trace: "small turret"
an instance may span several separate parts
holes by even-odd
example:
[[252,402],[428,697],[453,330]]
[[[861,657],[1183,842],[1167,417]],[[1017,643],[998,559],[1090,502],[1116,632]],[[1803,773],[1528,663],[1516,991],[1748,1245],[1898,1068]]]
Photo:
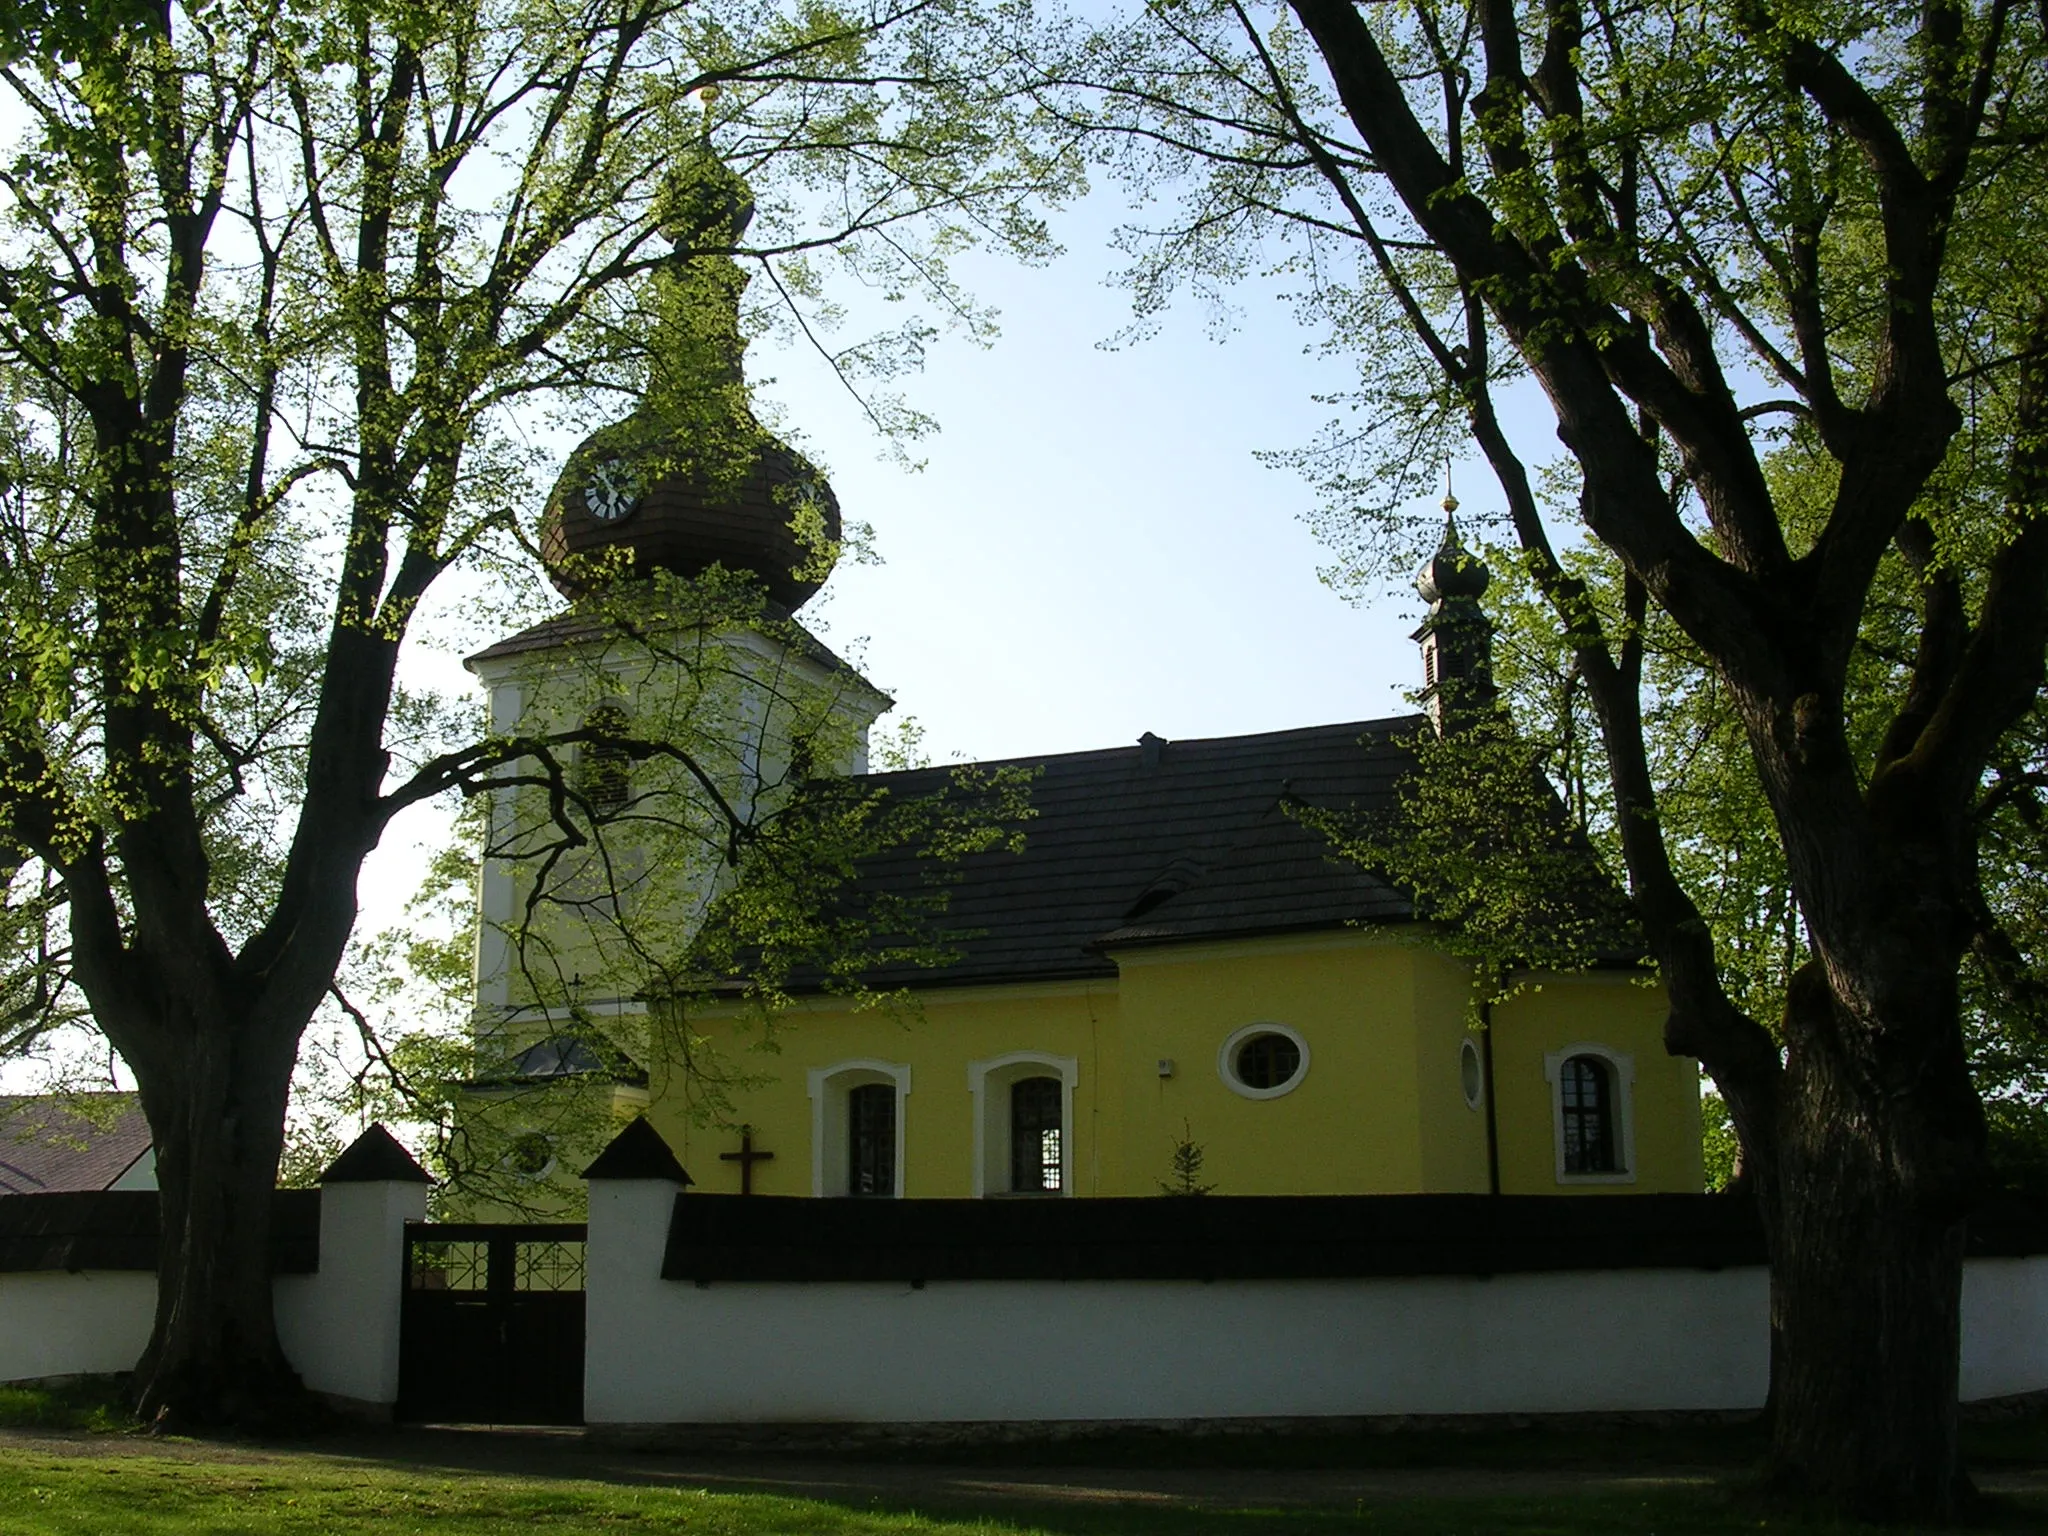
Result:
[[1491,671],[1492,625],[1479,602],[1490,584],[1490,572],[1481,560],[1462,546],[1455,521],[1456,497],[1445,496],[1446,525],[1441,545],[1416,575],[1417,590],[1430,607],[1420,627],[1410,636],[1421,645],[1424,677],[1422,699],[1439,736],[1461,729],[1494,710],[1498,698]]

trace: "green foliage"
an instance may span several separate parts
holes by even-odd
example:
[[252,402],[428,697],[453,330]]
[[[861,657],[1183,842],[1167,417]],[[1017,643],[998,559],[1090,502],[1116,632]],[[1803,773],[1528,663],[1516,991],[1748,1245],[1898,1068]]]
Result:
[[1480,962],[1475,1005],[1527,983],[1527,972],[1582,970],[1605,961],[1632,961],[1642,949],[1624,897],[1602,867],[1582,825],[1575,825],[1542,769],[1539,754],[1503,714],[1442,736],[1423,726],[1405,742],[1414,759],[1391,808],[1367,817],[1299,805],[1291,813],[1323,831],[1347,858],[1383,873],[1412,894],[1418,913],[1433,925],[1429,942]]
[[1736,1177],[1740,1164],[1740,1143],[1725,1102],[1717,1093],[1706,1092],[1701,1099],[1702,1145],[1705,1189],[1710,1192],[1726,1189]]
[[[0,1050],[27,1050],[90,1013],[138,1070],[154,1071],[186,1015],[241,1029],[227,996],[265,1031],[264,1058],[283,1060],[344,949],[359,861],[405,808],[475,783],[501,750],[472,711],[392,682],[400,646],[417,639],[459,651],[542,610],[531,562],[547,432],[615,417],[620,398],[647,397],[666,442],[712,418],[758,433],[736,357],[740,337],[769,329],[811,338],[893,439],[916,435],[921,419],[890,395],[939,327],[917,313],[885,336],[845,342],[828,289],[843,277],[869,284],[984,341],[992,321],[957,288],[948,263],[978,241],[1033,259],[1049,254],[1042,203],[1080,185],[1073,156],[1036,140],[1015,46],[1020,12],[967,0],[871,11],[769,0],[538,7],[515,0],[334,8],[215,0],[196,7],[16,5],[0,13],[11,145],[0,164],[0,987]],[[308,1178],[349,1126],[302,1116],[287,1175]],[[715,469],[755,445],[726,433],[691,440]],[[744,269],[767,275],[742,313],[734,302]],[[699,259],[678,267],[664,233]],[[450,958],[409,954],[430,974]],[[743,176],[752,224],[736,217]]]
[[1169,1162],[1169,1177],[1158,1184],[1162,1195],[1178,1197],[1202,1196],[1214,1191],[1219,1186],[1202,1180],[1205,1153],[1201,1145],[1193,1139],[1190,1123],[1184,1121],[1182,1134],[1174,1140]]

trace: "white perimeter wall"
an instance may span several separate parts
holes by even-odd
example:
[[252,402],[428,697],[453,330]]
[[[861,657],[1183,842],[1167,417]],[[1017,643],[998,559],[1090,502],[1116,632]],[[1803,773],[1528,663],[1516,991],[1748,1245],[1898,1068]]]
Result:
[[[273,1291],[280,1342],[308,1387],[346,1405],[379,1415],[397,1400],[405,1222],[425,1215],[426,1187],[411,1183],[347,1183],[322,1188],[319,1273],[276,1277]],[[0,1273],[0,1382],[125,1371],[133,1367],[149,1339],[155,1306],[156,1276],[138,1271]]]
[[[932,1282],[918,1290],[906,1284],[670,1282],[658,1278],[672,1185],[634,1182],[592,1186],[585,1417],[594,1424],[1072,1420],[1725,1409],[1761,1407],[1768,1382],[1767,1279],[1764,1270],[1654,1270],[1326,1281],[1194,1282]],[[2048,1259],[1973,1261],[1965,1283],[1964,1398],[2048,1389]]]
[[[1767,1280],[1762,1269],[1629,1271],[1334,1281],[1194,1282],[934,1282],[919,1290],[903,1284],[671,1282],[659,1278],[673,1185],[603,1181],[591,1187],[586,1414],[591,1424],[1088,1420],[1751,1408],[1762,1404],[1767,1375]],[[348,1183],[322,1191],[320,1274],[276,1280],[278,1327],[288,1355],[311,1388],[374,1412],[397,1400],[404,1223],[424,1215],[422,1185]],[[156,1282],[147,1273],[0,1274],[0,1382],[127,1370],[147,1344]],[[1972,1260],[1965,1273],[1961,1393],[1966,1400],[2048,1390],[2048,1258]]]
[[0,1382],[73,1375],[114,1373],[131,1369],[149,1340],[157,1291],[153,1273],[102,1271],[77,1273],[53,1272],[0,1273]]

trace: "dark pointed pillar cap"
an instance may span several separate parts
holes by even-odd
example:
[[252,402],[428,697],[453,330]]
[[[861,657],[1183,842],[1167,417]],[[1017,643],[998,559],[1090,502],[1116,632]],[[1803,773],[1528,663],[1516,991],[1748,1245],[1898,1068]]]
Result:
[[686,1187],[694,1183],[668,1144],[643,1115],[627,1125],[582,1173],[584,1180],[662,1180]]
[[434,1180],[380,1122],[374,1124],[353,1142],[322,1174],[320,1184],[388,1182],[400,1182],[432,1185]]

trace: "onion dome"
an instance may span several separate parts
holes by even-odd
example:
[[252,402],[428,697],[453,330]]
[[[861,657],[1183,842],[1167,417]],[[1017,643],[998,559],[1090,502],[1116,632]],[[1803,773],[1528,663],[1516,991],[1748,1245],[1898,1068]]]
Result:
[[1456,498],[1447,496],[1443,503],[1447,516],[1443,539],[1437,551],[1422,567],[1415,580],[1416,589],[1427,603],[1435,604],[1453,598],[1478,599],[1490,586],[1490,572],[1482,561],[1463,547],[1455,523]]
[[694,578],[714,566],[755,576],[773,600],[793,610],[815,594],[827,574],[842,530],[838,503],[823,475],[801,455],[760,426],[748,404],[738,307],[747,276],[730,257],[753,214],[753,200],[745,182],[701,144],[675,164],[657,211],[660,227],[676,252],[652,277],[653,334],[645,395],[633,414],[592,434],[572,453],[548,500],[541,523],[540,549],[550,580],[569,599],[585,595],[598,581],[663,572]]
[[842,528],[838,503],[824,477],[802,456],[755,425],[751,441],[738,444],[726,463],[680,460],[673,443],[649,442],[648,423],[637,417],[592,435],[571,456],[544,513],[539,545],[551,582],[572,600],[589,590],[592,572],[615,549],[629,557],[634,576],[663,571],[694,578],[715,564],[727,570],[752,572],[773,599],[793,610],[813,596],[822,583]]

